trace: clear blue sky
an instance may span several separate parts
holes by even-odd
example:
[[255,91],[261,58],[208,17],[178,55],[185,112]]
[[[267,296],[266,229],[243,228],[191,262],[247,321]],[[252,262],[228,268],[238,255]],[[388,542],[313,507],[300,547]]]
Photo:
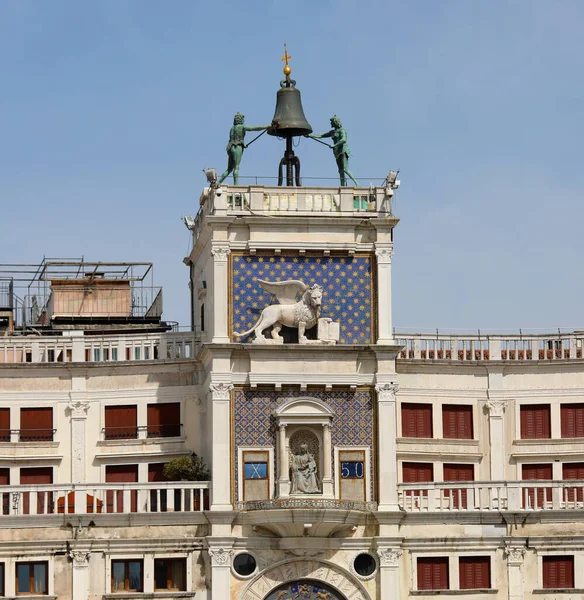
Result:
[[[521,328],[584,327],[584,279],[581,266],[584,255],[584,171],[582,167],[584,130],[584,4],[583,0],[449,1],[328,0],[264,1],[101,0],[96,2],[5,0],[0,1],[0,195],[1,205],[0,262],[37,262],[44,256],[83,256],[90,260],[145,260],[155,262],[156,282],[165,287],[165,317],[188,324],[188,272],[182,261],[189,248],[189,235],[179,217],[196,213],[206,165],[224,169],[228,131],[235,111],[245,112],[248,124],[270,123],[281,72],[282,43],[286,40],[307,117],[316,132],[328,130],[328,117],[337,112],[348,131],[353,154],[351,169],[368,186],[370,176],[382,178],[389,168],[401,168],[394,266],[394,320],[397,326],[418,328]],[[266,135],[245,153],[242,174],[274,175],[283,147]],[[328,150],[305,139],[298,150],[306,176],[335,176],[335,164]]]

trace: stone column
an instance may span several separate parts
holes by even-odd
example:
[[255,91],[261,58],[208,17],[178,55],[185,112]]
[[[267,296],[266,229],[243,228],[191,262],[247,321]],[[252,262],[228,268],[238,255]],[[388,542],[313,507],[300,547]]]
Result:
[[218,545],[216,541],[208,539],[209,547],[208,551],[211,561],[211,600],[225,600],[230,598],[230,569],[233,552],[232,547],[233,541]]
[[212,497],[211,510],[232,510],[231,499],[231,489],[230,484],[231,478],[230,467],[231,463],[230,448],[230,404],[232,385],[222,382],[210,384],[210,390],[212,397]]
[[334,489],[332,475],[332,450],[330,423],[323,423],[323,451],[324,463],[322,466],[323,473],[322,474],[323,497],[334,498]]
[[286,434],[286,425],[280,423],[279,430],[278,444],[279,462],[278,485],[278,497],[288,497],[290,492],[289,465],[289,461]]
[[212,252],[214,259],[213,284],[214,285],[213,306],[213,343],[229,343],[228,328],[228,257],[230,253],[229,245],[213,245]]
[[[73,391],[68,407],[71,420],[71,483],[76,484],[81,484],[86,483],[86,441],[85,428],[87,416],[90,405],[85,399],[85,393],[81,393],[81,397],[75,398],[76,395]],[[86,512],[86,495],[87,493],[85,489],[75,489],[74,493],[76,512]]]
[[392,305],[391,272],[391,262],[393,251],[393,247],[376,247],[375,252],[377,259],[377,307],[378,335],[377,344],[393,344]]
[[379,491],[378,510],[398,510],[397,477],[397,458],[396,437],[397,433],[396,410],[396,396],[399,386],[395,383],[383,383],[376,386],[378,411],[377,415],[378,421],[377,426],[378,436],[379,476],[378,487]]
[[524,557],[526,550],[524,546],[505,546],[505,553],[507,557],[508,573],[508,600],[523,600],[524,596],[523,573],[523,569]]
[[402,550],[398,548],[378,548],[377,552],[379,557],[380,569],[380,585],[381,593],[380,600],[393,600],[401,597],[400,592],[400,581],[399,568],[400,558],[402,554]]
[[88,600],[89,594],[89,561],[91,553],[86,550],[71,550],[68,555],[72,560],[72,597],[76,600]]
[[486,407],[489,415],[490,449],[490,470],[491,480],[496,481],[506,480],[505,451],[505,441],[504,420],[503,418],[507,403],[505,400],[490,400],[486,401]]

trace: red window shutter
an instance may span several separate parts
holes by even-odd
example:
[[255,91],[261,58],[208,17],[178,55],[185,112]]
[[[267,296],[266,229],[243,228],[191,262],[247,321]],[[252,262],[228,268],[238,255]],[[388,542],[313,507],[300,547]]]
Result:
[[454,439],[473,439],[472,410],[472,406],[464,405],[443,405],[442,409],[443,421],[443,437]]
[[[53,483],[53,467],[34,467],[32,468],[20,468],[20,485],[40,485]],[[39,492],[37,495],[37,507],[36,514],[42,514],[50,511],[51,507],[50,505],[51,501],[49,495],[45,492]],[[23,514],[30,514],[30,501],[29,492],[23,492]]]
[[[443,475],[444,481],[474,481],[474,465],[454,464],[443,464]],[[449,498],[452,494],[454,508],[459,508],[461,504],[463,508],[467,508],[467,498],[468,494],[466,489],[454,489],[452,490],[445,490],[444,497]]]
[[0,441],[10,441],[10,408],[0,408]]
[[20,408],[20,437],[21,441],[33,441],[37,440],[46,441],[51,441],[53,438],[53,408]]
[[524,405],[520,407],[520,426],[522,439],[549,439],[551,436],[550,411],[550,404],[543,405]]
[[[106,483],[138,483],[138,465],[111,465],[106,467]],[[107,490],[106,494],[107,512],[123,512],[123,490]],[[131,512],[137,512],[137,490],[130,491],[130,508]]]
[[561,438],[575,438],[584,437],[584,403],[579,403],[575,404],[561,404]]
[[9,485],[10,483],[10,469],[8,468],[1,468],[0,471],[0,485]]
[[543,587],[548,589],[551,588],[574,588],[574,560],[573,556],[544,556],[542,561],[543,567]]
[[424,557],[417,560],[418,582],[418,590],[430,590],[449,589],[448,561],[448,557]]
[[491,587],[490,580],[490,557],[461,557],[459,560],[459,585],[460,589],[488,589]]
[[[584,463],[564,463],[562,467],[562,478],[565,480],[584,480]],[[584,502],[584,486],[580,485],[581,486],[570,488],[564,488],[564,501],[575,502]]]
[[[551,488],[524,488],[522,491],[522,501],[524,507],[532,507],[543,508],[544,504],[544,496],[546,502],[551,502],[552,498],[552,492]],[[552,464],[531,464],[529,465],[522,465],[522,480],[552,480]]]
[[159,482],[168,481],[163,474],[165,463],[156,463],[148,465],[148,482]]
[[105,439],[133,439],[137,438],[137,405],[131,405],[129,406],[109,406],[105,407]]
[[433,473],[433,467],[432,463],[421,463],[405,462],[402,464],[403,480],[404,483],[431,482],[434,480]]
[[408,403],[402,403],[401,407],[402,421],[402,436],[405,437],[431,438],[433,436],[432,417],[432,404]]
[[149,404],[147,412],[148,437],[172,437],[180,435],[180,403],[165,403],[161,404]]

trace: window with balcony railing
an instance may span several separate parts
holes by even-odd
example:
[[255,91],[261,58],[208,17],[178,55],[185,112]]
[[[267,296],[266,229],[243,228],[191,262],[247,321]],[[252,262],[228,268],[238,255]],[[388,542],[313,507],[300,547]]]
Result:
[[109,440],[135,439],[138,437],[137,416],[137,405],[123,405],[121,406],[109,406],[105,407],[105,422],[104,439]]
[[53,441],[54,434],[53,425],[53,408],[20,408],[20,433],[19,438],[21,442],[36,441]]
[[[540,486],[534,485],[534,488],[523,488],[522,504],[523,508],[545,508],[546,503],[552,502],[552,491],[551,487]],[[545,481],[552,481],[552,464],[524,464],[522,467],[522,480]]]
[[175,437],[180,436],[181,432],[180,407],[180,403],[160,403],[158,404],[149,404],[147,410],[147,437],[151,438],[170,437]]

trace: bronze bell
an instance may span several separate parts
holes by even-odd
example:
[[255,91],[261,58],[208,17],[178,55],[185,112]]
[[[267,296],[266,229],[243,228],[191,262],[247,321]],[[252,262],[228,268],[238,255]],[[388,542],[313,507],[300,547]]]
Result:
[[313,129],[307,121],[302,107],[300,91],[294,85],[295,81],[289,79],[282,82],[280,90],[278,90],[276,106],[271,128],[267,132],[269,135],[288,138],[307,135],[312,133]]

